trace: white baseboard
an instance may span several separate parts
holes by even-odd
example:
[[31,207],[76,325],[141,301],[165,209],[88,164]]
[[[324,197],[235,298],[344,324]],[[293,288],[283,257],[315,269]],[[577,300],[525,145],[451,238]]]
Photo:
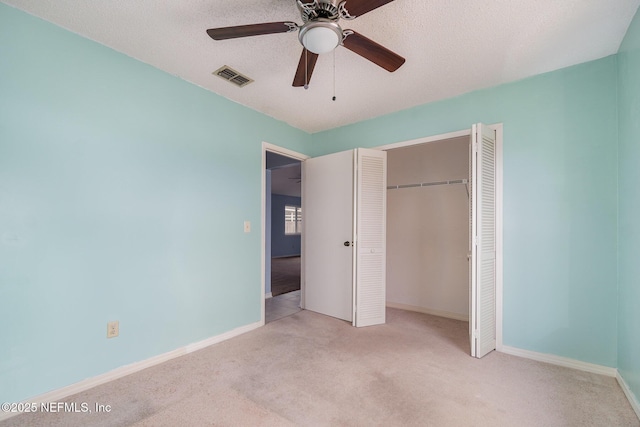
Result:
[[[105,373],[34,397],[23,401],[25,403],[35,403],[38,405],[45,402],[51,402],[60,401],[70,396],[123,377],[181,356],[188,354],[253,330],[263,325],[262,321],[243,326],[213,337],[181,347],[172,351],[155,356],[144,360],[120,367]],[[7,419],[20,414],[16,413],[0,412],[0,421]]]
[[525,358],[548,363],[555,365],[566,367],[607,376],[610,377],[616,377],[617,373],[617,369],[615,368],[590,363],[555,355],[541,353],[502,345],[497,351]]
[[261,322],[256,322],[251,324],[236,328],[232,330],[216,336],[208,338],[204,340],[194,343],[188,345],[184,347],[185,351],[184,355],[207,347],[243,334],[251,331],[263,325]]
[[622,377],[618,371],[616,377],[618,383],[628,400],[636,414],[640,420],[640,403],[626,382]]
[[469,322],[469,317],[467,315],[439,310],[430,309],[430,308],[416,306],[397,303],[387,301],[386,304],[387,307],[395,308],[410,311],[418,312],[452,319],[465,321]]
[[272,292],[267,293],[265,295],[265,299],[268,299],[273,297]]

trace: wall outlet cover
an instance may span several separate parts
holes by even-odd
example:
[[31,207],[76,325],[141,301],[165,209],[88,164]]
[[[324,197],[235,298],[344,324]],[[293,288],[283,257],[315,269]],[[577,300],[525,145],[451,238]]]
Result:
[[116,337],[119,335],[119,321],[110,321],[112,322],[108,322],[107,329],[107,338],[111,338]]

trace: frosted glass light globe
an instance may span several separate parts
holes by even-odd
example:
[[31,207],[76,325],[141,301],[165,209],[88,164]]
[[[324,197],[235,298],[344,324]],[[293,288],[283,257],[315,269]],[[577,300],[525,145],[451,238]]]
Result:
[[323,26],[317,26],[308,29],[304,34],[302,38],[302,43],[309,51],[317,54],[321,54],[330,52],[338,46],[340,39],[338,35],[334,29]]

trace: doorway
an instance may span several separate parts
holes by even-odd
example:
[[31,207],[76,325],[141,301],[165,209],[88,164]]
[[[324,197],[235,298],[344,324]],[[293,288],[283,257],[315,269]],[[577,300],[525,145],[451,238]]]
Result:
[[[267,167],[266,156],[273,152],[305,162],[302,168],[302,199],[304,203],[301,211],[305,216],[302,236],[300,308],[348,320],[358,327],[384,323],[385,314],[384,281],[384,264],[386,153],[382,151],[360,148],[318,157],[312,159],[267,143],[263,143],[263,195],[262,199],[263,229],[263,296],[268,297],[271,290],[271,255],[273,236],[268,234],[273,230],[266,213],[271,213],[271,207],[267,208],[267,203],[272,199],[266,195],[270,190],[272,173]],[[341,252],[340,259],[345,261],[344,269],[329,257],[337,252],[336,247]],[[341,171],[343,179],[336,180],[336,170]],[[325,219],[335,218],[337,213],[337,219],[326,226]],[[335,164],[336,156],[342,161],[337,169]],[[351,231],[343,233],[345,223]],[[263,304],[263,324],[265,319],[265,304]],[[322,246],[329,244],[330,248],[323,251]],[[347,175],[351,184],[345,187]],[[338,192],[342,196],[335,199]],[[328,272],[335,277],[327,277]],[[356,241],[356,232],[360,239]],[[349,210],[342,213],[342,208]]]
[[[481,357],[492,349],[502,349],[502,124],[492,126],[474,125],[472,129],[377,147],[388,152],[389,159],[388,204],[388,245],[387,306],[425,313],[470,322],[471,356]],[[480,166],[470,160],[477,162],[481,156],[484,161],[491,161],[491,176],[471,178],[471,169],[477,175]],[[426,166],[421,164],[420,151],[429,151],[439,145],[445,149]],[[491,219],[485,211],[489,205],[484,204],[480,210],[474,206],[486,197],[496,198]],[[485,143],[492,147],[491,155],[482,156]],[[402,168],[398,174],[393,170],[396,162],[400,163]],[[479,236],[481,232],[491,233],[472,239],[470,235]],[[397,240],[397,230],[405,235]],[[473,234],[468,225],[474,224]],[[491,271],[493,279],[485,275]],[[492,193],[483,194],[491,188]],[[476,179],[479,186],[473,187]]]
[[263,295],[262,314],[263,322],[267,323],[293,314],[301,309],[302,253],[301,249],[302,229],[302,197],[301,190],[302,176],[301,165],[306,156],[263,142],[263,190],[262,205],[264,222],[263,227]]

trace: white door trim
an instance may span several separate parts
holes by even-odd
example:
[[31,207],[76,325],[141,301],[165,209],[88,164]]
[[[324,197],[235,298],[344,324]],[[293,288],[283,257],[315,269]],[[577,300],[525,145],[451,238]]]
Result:
[[[496,351],[502,351],[503,347],[503,123],[487,125],[496,131],[496,157],[495,161],[496,173],[496,235]],[[435,142],[459,137],[471,135],[471,122],[468,129],[425,137],[406,141],[397,142],[375,147],[375,149],[384,150],[388,150],[422,144]]]
[[496,351],[502,351],[503,347],[503,123],[488,125],[496,131],[496,148],[495,161],[496,183],[495,193],[496,201],[495,211],[496,217]]
[[373,148],[387,151],[393,149],[406,147],[428,143],[437,142],[448,139],[456,138],[464,136],[471,136],[471,126],[469,129],[453,132],[420,138],[406,141],[402,141],[384,145]]
[[[261,318],[260,325],[265,325],[265,279],[266,269],[265,258],[266,254],[265,250],[266,240],[266,155],[267,151],[272,152],[298,160],[303,161],[311,157],[264,141],[263,140],[261,150],[262,150],[261,171],[261,293],[260,297],[261,305]],[[301,262],[301,287],[304,283],[304,273],[303,262]],[[301,261],[303,260],[304,254],[303,250],[304,244],[304,234],[303,232],[301,246]]]

